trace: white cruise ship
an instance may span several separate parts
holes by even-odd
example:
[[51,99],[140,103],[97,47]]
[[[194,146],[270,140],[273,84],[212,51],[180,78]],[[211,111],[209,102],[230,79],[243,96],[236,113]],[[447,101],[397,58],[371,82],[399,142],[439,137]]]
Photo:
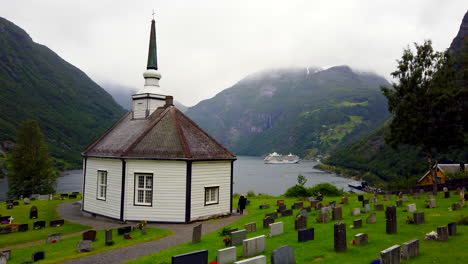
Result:
[[271,153],[265,157],[264,162],[266,164],[289,164],[298,163],[299,161],[299,157],[290,153],[289,155],[282,155],[275,152]]

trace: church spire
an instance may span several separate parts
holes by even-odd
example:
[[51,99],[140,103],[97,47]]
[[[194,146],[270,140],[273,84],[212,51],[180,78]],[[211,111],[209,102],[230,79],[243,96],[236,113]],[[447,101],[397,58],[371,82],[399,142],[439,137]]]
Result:
[[[147,63],[147,67],[148,71],[150,69],[158,70],[157,59],[157,53],[156,38],[155,21],[153,16],[153,19],[151,25],[150,39],[149,46],[148,59]],[[154,16],[154,12],[153,15]]]

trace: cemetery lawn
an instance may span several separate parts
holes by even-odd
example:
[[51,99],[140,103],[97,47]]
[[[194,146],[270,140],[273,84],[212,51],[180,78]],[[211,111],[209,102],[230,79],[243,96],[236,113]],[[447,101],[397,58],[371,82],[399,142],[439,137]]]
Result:
[[105,246],[105,230],[98,230],[96,236],[96,240],[93,244],[93,250],[90,252],[77,253],[77,243],[82,239],[82,235],[80,235],[64,238],[56,243],[43,243],[21,248],[13,249],[11,254],[12,256],[8,263],[21,263],[30,260],[33,253],[37,251],[45,251],[45,259],[39,262],[42,263],[57,263],[73,259],[84,257],[111,250],[159,239],[173,234],[171,231],[167,230],[152,228],[147,228],[147,234],[142,235],[140,230],[131,231],[130,235],[133,239],[125,240],[122,235],[117,235],[117,229],[113,229],[113,237],[114,245],[110,246]]
[[[92,228],[89,226],[83,225],[66,221],[64,225],[59,227],[49,227],[49,221],[61,219],[56,210],[57,204],[74,201],[79,201],[82,195],[78,195],[77,199],[53,200],[40,200],[31,201],[30,205],[25,205],[21,200],[19,206],[14,206],[13,209],[7,209],[5,203],[1,203],[0,210],[0,215],[5,216],[12,216],[13,218],[12,224],[29,224],[29,230],[24,232],[17,232],[0,235],[0,248],[7,248],[12,246],[46,239],[48,234],[55,233],[60,233],[63,235],[71,234]],[[33,230],[33,223],[36,221],[46,221],[46,227],[39,230]],[[38,210],[38,219],[29,219],[30,208],[35,205]],[[0,225],[1,228],[7,225]]]
[[[457,225],[457,235],[449,237],[448,242],[443,242],[431,240],[424,240],[426,232],[437,231],[437,226],[445,226],[449,223],[458,221],[461,215],[468,215],[468,205],[457,211],[449,211],[449,207],[459,199],[452,191],[450,198],[444,200],[442,191],[437,196],[437,208],[424,208],[426,194],[421,195],[421,199],[415,199],[410,196],[408,202],[403,203],[403,207],[397,207],[397,233],[389,235],[385,230],[385,211],[373,211],[372,194],[364,194],[365,198],[370,200],[371,212],[355,216],[350,215],[352,208],[362,208],[362,203],[358,201],[357,194],[349,194],[349,204],[341,205],[343,209],[343,219],[326,223],[317,223],[316,219],[319,211],[312,210],[309,214],[307,225],[315,229],[315,239],[307,242],[298,242],[297,232],[294,228],[294,218],[301,210],[294,210],[293,216],[280,217],[274,222],[284,222],[284,234],[266,238],[266,252],[262,253],[267,256],[267,263],[271,263],[270,260],[273,250],[284,245],[290,245],[294,250],[296,263],[358,264],[368,263],[379,258],[381,251],[397,244],[400,245],[412,239],[419,239],[420,247],[419,255],[413,259],[407,260],[402,259],[402,263],[468,263],[468,251],[465,247],[468,243],[468,225]],[[143,263],[170,264],[172,256],[205,249],[209,251],[209,262],[216,260],[217,250],[225,248],[223,241],[224,237],[219,235],[220,230],[202,236],[202,242],[194,244],[190,242],[134,260],[127,263]],[[297,199],[280,197],[257,196],[248,199],[252,202],[246,209],[250,213],[227,227],[243,229],[246,223],[255,222],[258,230],[247,234],[247,238],[263,235],[268,235],[268,229],[263,229],[263,217],[277,209],[276,200],[283,199],[289,209]],[[337,221],[346,223],[347,251],[338,253],[334,251],[334,225]],[[406,205],[416,203],[418,212],[422,210],[425,214],[425,223],[418,225],[406,223],[406,216],[413,216],[413,213],[404,212]],[[352,241],[357,233],[367,233],[369,237],[369,243],[364,245],[353,245]],[[384,201],[383,195],[379,195],[378,202],[386,205],[396,205],[396,196],[392,195],[392,201]],[[377,222],[373,224],[367,224],[366,219],[372,212],[376,212]],[[352,229],[350,227],[355,219],[362,219],[363,223],[362,228]],[[341,197],[325,197],[323,202],[324,206],[331,201],[341,202]],[[237,260],[242,260],[242,244],[237,248]],[[271,205],[269,209],[259,209],[259,205],[267,203]],[[237,205],[237,199],[234,199],[234,209]],[[309,201],[303,204],[310,205]]]

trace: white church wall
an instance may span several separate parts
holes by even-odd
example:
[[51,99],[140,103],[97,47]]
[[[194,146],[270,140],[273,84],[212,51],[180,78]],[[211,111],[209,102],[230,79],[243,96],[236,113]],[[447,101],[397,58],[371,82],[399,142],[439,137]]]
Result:
[[[112,159],[106,159],[88,158],[86,164],[86,174],[84,190],[85,195],[84,198],[84,205],[83,209],[88,212],[94,213],[114,218],[120,218],[121,189],[122,177],[122,163],[120,160]],[[98,171],[107,171],[107,177],[106,200],[101,200],[97,199],[98,184],[97,180]]]
[[145,118],[147,106],[147,99],[143,99],[135,100],[134,98],[133,103],[133,118],[137,119],[140,118]]
[[[230,213],[230,195],[231,173],[231,162],[227,161],[221,162],[193,162],[192,167],[191,203],[191,221],[213,215],[219,214]],[[205,205],[205,187],[214,187],[219,185],[219,193],[218,204]]]
[[[124,217],[125,220],[143,220],[159,222],[185,222],[186,175],[186,162],[176,161],[161,161],[139,160],[127,160],[125,204]],[[135,200],[135,173],[149,173],[153,174],[153,194],[151,206],[139,206],[134,204]]]

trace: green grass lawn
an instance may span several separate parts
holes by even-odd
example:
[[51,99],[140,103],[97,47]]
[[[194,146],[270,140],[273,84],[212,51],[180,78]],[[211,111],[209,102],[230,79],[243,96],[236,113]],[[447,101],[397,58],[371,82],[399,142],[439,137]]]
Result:
[[[60,233],[63,235],[70,234],[89,229],[92,227],[66,221],[64,225],[59,227],[49,227],[49,221],[61,219],[56,210],[56,206],[61,203],[69,202],[74,200],[79,201],[82,197],[78,195],[77,199],[53,200],[49,201],[47,200],[40,200],[31,201],[30,205],[25,205],[21,200],[19,206],[14,206],[13,209],[8,210],[5,203],[0,203],[0,215],[5,216],[13,216],[13,224],[29,224],[29,230],[25,232],[18,232],[0,235],[0,248],[7,248],[11,246],[32,242],[34,241],[46,239],[48,234],[56,233]],[[31,206],[36,206],[38,209],[38,219],[29,219],[29,214]],[[33,230],[33,223],[36,221],[46,221],[46,228],[38,230]],[[4,227],[6,225],[0,225],[0,227]]]
[[68,260],[87,256],[103,252],[114,249],[125,247],[136,244],[155,240],[172,234],[172,231],[152,228],[147,228],[147,234],[142,235],[139,230],[132,231],[130,234],[133,239],[125,240],[122,235],[117,235],[117,229],[113,229],[113,237],[114,245],[110,246],[105,246],[105,230],[101,230],[97,231],[97,239],[93,244],[93,250],[90,252],[77,253],[76,244],[77,246],[78,241],[82,239],[81,235],[65,238],[56,243],[43,243],[31,246],[21,248],[13,249],[11,259],[7,262],[10,264],[19,263],[26,261],[31,260],[33,252],[40,251],[44,251],[46,256],[45,260],[38,262],[41,263],[57,263]]
[[[423,194],[417,201],[410,197],[408,202],[402,207],[397,208],[397,214],[398,230],[396,234],[385,234],[385,211],[377,211],[377,224],[367,224],[366,219],[371,213],[362,214],[356,217],[351,216],[351,209],[363,206],[358,202],[357,195],[350,195],[348,204],[343,206],[343,217],[341,221],[346,224],[348,247],[346,252],[338,253],[334,251],[333,232],[333,224],[339,221],[331,221],[327,223],[316,223],[318,213],[313,211],[308,215],[308,227],[315,228],[315,240],[297,243],[297,233],[294,229],[294,220],[299,210],[294,210],[293,216],[277,218],[276,222],[284,222],[285,233],[281,235],[267,238],[265,256],[266,254],[268,264],[273,250],[281,246],[286,245],[293,247],[297,263],[334,263],[339,264],[368,263],[378,258],[381,251],[396,244],[401,245],[405,242],[416,238],[420,240],[420,255],[408,261],[402,260],[402,263],[468,263],[468,251],[466,247],[468,240],[468,226],[457,226],[458,234],[450,237],[448,242],[424,240],[425,234],[436,230],[438,226],[446,225],[451,222],[457,221],[462,214],[468,215],[468,206],[458,211],[449,211],[448,208],[459,198],[454,196],[452,191],[452,197],[444,200],[442,192],[437,197],[437,208],[424,208],[424,201],[428,197]],[[190,242],[129,262],[130,263],[153,263],[158,264],[171,263],[171,256],[205,249],[209,250],[209,261],[215,261],[217,250],[224,248],[223,237],[218,234],[220,230],[203,236],[201,242],[194,244]],[[234,228],[244,229],[244,223],[255,222],[257,226],[257,232],[248,233],[247,238],[263,235],[268,235],[268,230],[263,228],[262,220],[265,214],[271,212],[276,209],[276,199],[285,199],[288,208],[297,200],[281,197],[256,197],[250,198],[251,204],[247,209],[250,214],[228,226]],[[406,217],[413,215],[403,211],[409,203],[416,203],[418,211],[424,211],[426,223],[419,225],[406,224]],[[367,233],[369,237],[369,243],[365,245],[352,245],[351,241],[357,233]],[[363,219],[363,227],[358,229],[350,229],[354,219]],[[392,201],[383,201],[383,196],[379,196],[379,203],[386,205],[396,205],[395,195]],[[325,197],[324,205],[333,200],[341,202],[341,197]],[[267,203],[271,205],[270,209],[258,209],[259,204]],[[242,258],[242,246],[237,246],[238,260]],[[366,194],[366,199],[371,200],[372,195]],[[371,211],[374,206],[371,202]]]

